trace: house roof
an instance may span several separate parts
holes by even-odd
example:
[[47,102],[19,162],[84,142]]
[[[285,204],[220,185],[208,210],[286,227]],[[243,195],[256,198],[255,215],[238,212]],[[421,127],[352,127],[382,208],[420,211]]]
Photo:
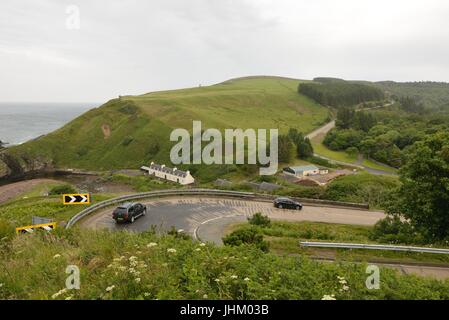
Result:
[[307,171],[319,170],[319,168],[317,166],[313,165],[306,165],[304,166],[298,166],[288,167],[288,169],[290,169],[297,173]]
[[149,168],[153,170],[169,174],[185,178],[186,176],[187,178],[187,172],[185,171],[180,170],[152,163]]

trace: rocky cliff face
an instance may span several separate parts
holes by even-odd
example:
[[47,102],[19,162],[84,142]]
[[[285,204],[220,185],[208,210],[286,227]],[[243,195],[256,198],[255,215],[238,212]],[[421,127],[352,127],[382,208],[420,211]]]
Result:
[[3,150],[0,154],[0,180],[17,179],[26,177],[28,175],[43,173],[47,173],[53,171],[54,169],[53,161],[47,159],[36,157],[38,158],[32,158],[25,155],[18,156],[10,154],[7,150]]

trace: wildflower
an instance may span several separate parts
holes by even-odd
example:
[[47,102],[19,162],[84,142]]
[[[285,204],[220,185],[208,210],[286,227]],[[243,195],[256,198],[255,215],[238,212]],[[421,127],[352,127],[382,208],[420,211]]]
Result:
[[203,247],[207,245],[205,243],[201,243],[200,242],[199,246]]
[[335,295],[331,294],[333,295],[323,295],[322,299],[320,300],[336,300]]
[[66,300],[72,300],[73,297],[71,296],[69,296],[64,299]]
[[152,247],[157,246],[157,243],[153,242],[152,242],[148,244],[147,243],[147,247]]
[[52,295],[53,300],[54,299],[63,294],[68,290],[65,288],[63,289],[62,289],[56,293]]
[[115,287],[115,285],[113,285],[106,288],[107,293],[108,292],[112,291]]
[[170,253],[176,253],[177,252],[176,249],[172,248],[167,249],[167,252]]
[[347,284],[347,281],[345,280],[340,280],[339,283],[345,285]]
[[236,279],[239,277],[236,275],[231,275],[230,278],[232,279]]
[[150,296],[151,294],[147,292],[145,292],[144,295],[146,297]]
[[0,288],[1,288],[5,285],[3,283],[0,283]]
[[55,259],[59,258],[60,257],[62,256],[60,254],[56,254],[52,257]]
[[243,279],[245,280],[243,281],[249,281],[251,279],[247,277]]
[[345,285],[344,285],[341,290],[344,291],[348,291],[349,290],[349,286]]
[[138,259],[136,256],[131,256],[130,258],[129,256],[129,261],[134,261]]
[[138,284],[139,283],[141,282],[141,278],[135,278],[135,280]]
[[220,283],[220,279],[216,278],[218,279],[213,280],[218,283],[219,281]]
[[207,293],[206,295],[205,293],[203,296],[204,299],[207,299],[208,297]]
[[194,250],[198,252],[202,250],[200,248],[196,248],[196,249]]

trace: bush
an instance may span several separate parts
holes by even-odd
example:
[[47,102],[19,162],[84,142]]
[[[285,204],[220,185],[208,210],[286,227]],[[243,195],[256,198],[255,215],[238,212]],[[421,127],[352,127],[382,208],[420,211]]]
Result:
[[259,249],[265,252],[269,251],[269,243],[263,240],[263,235],[259,229],[252,227],[249,228],[245,228],[237,230],[228,235],[223,238],[223,243],[227,246],[240,246],[244,244],[254,245]]
[[77,190],[72,186],[68,184],[63,184],[65,185],[57,185],[50,189],[49,194],[50,195],[57,195],[68,194],[72,194],[77,193]]
[[377,222],[371,232],[369,238],[376,241],[387,243],[417,244],[421,244],[425,243],[424,239],[420,233],[416,230],[407,222],[403,221],[398,217],[394,216],[395,217],[388,217]]
[[268,217],[263,215],[259,212],[257,213],[256,213],[251,217],[247,219],[250,224],[263,227],[268,227],[271,225],[271,221]]

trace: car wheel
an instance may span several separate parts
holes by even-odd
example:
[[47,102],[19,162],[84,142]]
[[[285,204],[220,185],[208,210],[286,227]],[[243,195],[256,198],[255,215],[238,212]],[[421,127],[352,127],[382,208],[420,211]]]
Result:
[[300,206],[296,206],[296,210],[301,210],[301,207]]
[[283,209],[283,207],[280,203],[278,206],[278,208]]
[[147,211],[146,207],[143,211],[142,215],[145,216],[147,212]]
[[130,222],[133,223],[134,223],[135,219],[134,215],[133,217],[132,215]]

